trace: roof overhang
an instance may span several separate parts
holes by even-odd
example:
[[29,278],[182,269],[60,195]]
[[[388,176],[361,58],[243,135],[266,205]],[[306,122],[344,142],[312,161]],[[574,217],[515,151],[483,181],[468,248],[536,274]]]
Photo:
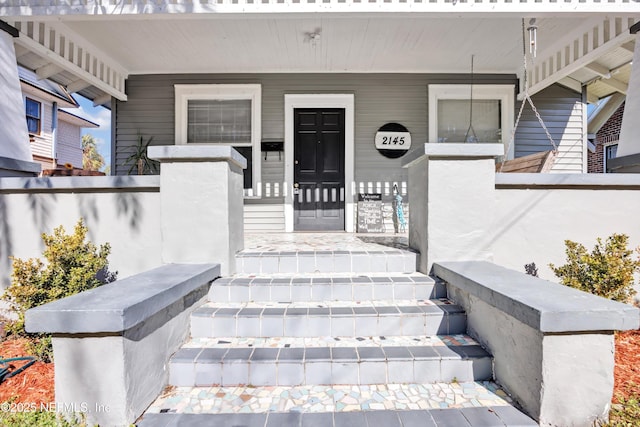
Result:
[[[626,91],[634,40],[628,29],[640,19],[640,2],[613,0],[604,4],[597,0],[568,0],[555,2],[491,0],[463,1],[376,0],[371,2],[356,0],[334,0],[320,1],[298,0],[260,1],[186,0],[178,4],[171,0],[142,0],[106,5],[93,1],[76,4],[61,2],[54,6],[42,1],[7,0],[0,8],[9,23],[19,29],[20,35],[15,41],[19,64],[36,71],[41,78],[49,78],[101,104],[109,105],[111,97],[126,101],[125,80],[129,74],[207,73],[434,73],[438,74],[469,73],[471,54],[475,57],[474,72],[486,74],[523,74],[523,20],[537,18],[539,55],[529,68],[529,92],[533,94],[556,82],[580,92],[586,85],[591,100]],[[564,54],[578,43],[574,54]]]
[[65,110],[59,110],[59,114],[58,116],[59,120],[69,123],[82,128],[99,128],[99,125]]

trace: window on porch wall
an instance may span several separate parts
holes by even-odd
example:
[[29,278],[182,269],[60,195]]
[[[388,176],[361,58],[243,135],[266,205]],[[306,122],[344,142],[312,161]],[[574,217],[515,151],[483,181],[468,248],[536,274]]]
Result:
[[260,180],[260,162],[255,162],[255,157],[260,155],[260,119],[261,89],[260,85],[251,84],[243,85],[211,84],[197,85],[175,85],[176,105],[176,143],[181,144],[230,145],[240,152],[247,160],[247,168],[244,172],[244,188],[254,194]]
[[[438,101],[438,142],[467,142],[496,143],[501,141],[502,128],[500,123],[501,105],[500,100],[474,100],[472,106],[469,100],[445,100]],[[470,121],[473,117],[472,128],[470,128]]]
[[[429,142],[452,143],[502,143],[508,149],[507,158],[513,158],[515,150],[513,144],[509,145],[509,141],[513,128],[515,103],[515,90],[514,85],[488,85],[478,84],[473,86],[473,104],[471,109],[471,86],[466,84],[449,84],[445,85],[435,84],[428,87],[429,103]],[[471,115],[474,120],[470,122]]]

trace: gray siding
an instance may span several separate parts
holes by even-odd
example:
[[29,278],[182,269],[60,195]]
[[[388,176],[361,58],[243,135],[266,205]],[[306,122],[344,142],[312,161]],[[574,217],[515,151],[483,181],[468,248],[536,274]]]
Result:
[[[532,96],[532,99],[551,135],[559,148],[552,172],[582,172],[583,158],[583,106],[580,95],[559,85],[554,85]],[[526,105],[515,135],[515,156],[519,157],[543,151],[552,150],[552,146],[530,106]],[[521,108],[519,103],[516,108]]]
[[[284,139],[284,95],[298,93],[353,93],[355,97],[355,181],[370,183],[376,188],[376,182],[393,181],[406,181],[406,171],[400,167],[402,159],[389,159],[376,152],[373,142],[374,134],[380,126],[388,122],[399,122],[405,125],[412,134],[413,145],[427,141],[428,123],[427,89],[429,84],[460,83],[470,83],[469,75],[389,74],[254,74],[190,74],[186,75],[132,75],[127,81],[128,102],[118,102],[115,132],[116,142],[116,174],[124,174],[129,169],[121,166],[128,156],[126,151],[135,141],[136,135],[140,132],[147,136],[153,135],[155,144],[174,144],[174,84],[257,83],[262,84],[262,137],[266,139]],[[516,84],[516,78],[511,75],[475,76],[475,83],[506,84]],[[261,164],[269,171],[263,177],[264,182],[281,179],[271,166],[274,154]]]

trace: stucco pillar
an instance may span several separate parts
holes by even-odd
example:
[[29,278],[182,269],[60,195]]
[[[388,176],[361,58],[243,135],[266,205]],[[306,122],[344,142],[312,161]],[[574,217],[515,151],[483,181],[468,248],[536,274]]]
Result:
[[636,23],[630,30],[635,36],[636,40],[631,71],[626,98],[624,111],[617,151],[616,158],[607,161],[607,166],[614,172],[640,172],[640,122],[638,119],[640,112],[640,23]]
[[149,157],[161,161],[160,190],[162,257],[163,263],[220,263],[223,276],[233,274],[235,270],[235,254],[244,248],[243,187],[243,170],[246,166],[246,159],[230,146],[155,146],[148,149]]
[[32,161],[32,156],[26,122],[26,115],[23,102],[13,39],[18,36],[18,31],[4,22],[0,20],[0,86],[3,90],[3,95],[0,99],[0,155],[0,176],[32,176],[40,172],[40,166]]
[[495,201],[495,157],[504,154],[504,147],[500,144],[445,144],[428,143],[408,156],[402,166],[409,169],[409,194],[411,198],[411,214],[409,218],[409,246],[420,253],[417,267],[419,271],[429,275],[433,263],[438,261],[471,260],[491,260],[492,254],[488,238]]

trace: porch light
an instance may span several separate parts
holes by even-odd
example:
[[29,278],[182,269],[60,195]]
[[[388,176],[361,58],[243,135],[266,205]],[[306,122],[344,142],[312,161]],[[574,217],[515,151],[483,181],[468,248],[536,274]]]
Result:
[[537,31],[538,27],[536,25],[536,18],[532,18],[529,22],[529,26],[527,29],[529,36],[529,52],[534,59],[536,57],[537,35]]

